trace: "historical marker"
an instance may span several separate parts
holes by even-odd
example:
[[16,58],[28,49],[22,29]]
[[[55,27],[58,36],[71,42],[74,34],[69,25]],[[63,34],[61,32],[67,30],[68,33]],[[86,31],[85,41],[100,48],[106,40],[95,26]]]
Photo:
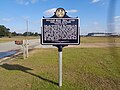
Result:
[[41,44],[44,45],[52,45],[57,47],[58,49],[59,61],[58,59],[59,63],[59,76],[58,74],[59,80],[59,86],[62,86],[62,49],[64,46],[71,45],[79,45],[80,43],[80,35],[79,18],[73,18],[68,16],[63,8],[58,8],[53,16],[49,18],[44,18],[40,21],[42,21],[41,40]]
[[63,45],[67,45],[74,44],[72,45],[79,44],[79,19],[77,18],[48,18],[50,19],[46,18],[43,18],[42,21],[43,26],[42,29],[42,44],[51,45],[58,45],[58,44]]
[[55,15],[49,18],[43,18],[42,21],[42,33],[41,31],[42,37],[41,44],[44,45],[76,45],[80,44],[80,40],[79,35],[80,35],[79,24],[79,18],[74,18],[67,16],[65,10],[62,8],[58,8],[55,13]]

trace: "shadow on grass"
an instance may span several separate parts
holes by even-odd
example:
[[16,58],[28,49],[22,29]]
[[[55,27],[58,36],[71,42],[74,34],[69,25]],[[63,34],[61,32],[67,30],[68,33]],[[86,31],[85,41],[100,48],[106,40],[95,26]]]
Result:
[[2,64],[4,65],[0,65],[0,67],[1,67],[7,70],[16,70],[21,71],[25,73],[27,73],[34,76],[47,82],[51,83],[55,85],[57,85],[59,84],[51,80],[45,78],[41,76],[35,74],[28,71],[26,70],[33,70],[33,69],[26,67],[16,64],[12,65],[8,64]]

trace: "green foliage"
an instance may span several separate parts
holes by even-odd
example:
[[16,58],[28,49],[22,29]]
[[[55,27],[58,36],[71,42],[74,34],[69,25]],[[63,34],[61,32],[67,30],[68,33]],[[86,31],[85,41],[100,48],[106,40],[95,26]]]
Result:
[[39,35],[36,31],[35,33],[31,32],[25,32],[24,31],[23,36],[38,36]]
[[35,33],[33,32],[25,32],[22,34],[23,33],[18,33],[14,31],[15,32],[10,32],[10,29],[5,27],[4,25],[0,25],[0,37],[1,37],[9,36],[10,39],[12,36],[39,36],[39,35],[36,31]]
[[17,33],[15,31],[11,33],[12,35],[13,36],[17,36]]
[[39,36],[39,35],[36,31],[34,35],[35,36]]
[[9,32],[10,34],[9,30],[11,29],[5,27],[4,25],[0,25],[0,37],[9,36]]

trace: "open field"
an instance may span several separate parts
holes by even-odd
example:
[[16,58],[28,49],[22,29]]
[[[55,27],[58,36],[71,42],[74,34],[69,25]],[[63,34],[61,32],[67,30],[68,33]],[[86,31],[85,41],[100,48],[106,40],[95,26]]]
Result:
[[[81,37],[80,39],[81,43],[105,43],[109,42],[110,43],[120,43],[120,37]],[[18,40],[22,40],[27,38],[23,36],[17,36],[15,37],[10,38],[6,37],[0,38],[0,43],[5,42],[13,41]],[[41,37],[37,36],[38,37],[29,36],[28,39],[38,39]]]
[[22,60],[20,56],[15,59],[16,60],[2,65],[0,65],[0,90],[120,90],[120,48],[64,48],[63,51],[63,84],[62,88],[59,88],[57,84],[58,80],[58,54],[57,49],[45,49],[41,48],[43,49],[36,49],[30,52],[30,56],[28,59]]
[[39,36],[27,36],[29,37],[21,36],[14,36],[16,37],[7,38],[9,37],[4,37],[0,38],[0,43],[13,41],[18,40],[22,40],[27,38],[28,39],[39,39]]
[[120,43],[120,37],[81,37],[81,41],[80,39],[81,43]]

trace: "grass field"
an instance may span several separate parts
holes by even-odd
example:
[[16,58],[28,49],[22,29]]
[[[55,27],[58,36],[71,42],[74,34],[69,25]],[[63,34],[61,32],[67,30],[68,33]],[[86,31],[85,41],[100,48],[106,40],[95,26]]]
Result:
[[[120,43],[120,37],[81,37],[80,39],[81,43],[109,43],[107,42],[114,43]],[[5,37],[6,38],[2,37],[4,38],[0,38],[0,43],[5,42],[13,41],[18,40],[22,40],[27,38],[23,36],[18,36],[16,37],[9,38]],[[39,37],[35,37],[29,36],[28,39],[38,39],[41,37],[37,36]]]
[[120,48],[64,48],[63,51],[63,85],[60,89],[57,84],[58,80],[58,54],[57,49],[36,49],[32,51],[31,52],[29,58],[25,59],[26,60],[21,59],[21,56],[17,57],[14,61],[4,64],[0,66],[0,90],[120,90]]
[[81,43],[109,43],[107,42],[112,43],[120,43],[120,37],[81,37]]
[[[24,36],[14,36],[16,37],[7,38],[9,37],[4,37],[0,38],[0,43],[7,42],[11,41],[20,40],[26,39],[26,37]],[[27,39],[34,39],[39,39],[38,35],[37,37],[33,36],[28,36]]]

